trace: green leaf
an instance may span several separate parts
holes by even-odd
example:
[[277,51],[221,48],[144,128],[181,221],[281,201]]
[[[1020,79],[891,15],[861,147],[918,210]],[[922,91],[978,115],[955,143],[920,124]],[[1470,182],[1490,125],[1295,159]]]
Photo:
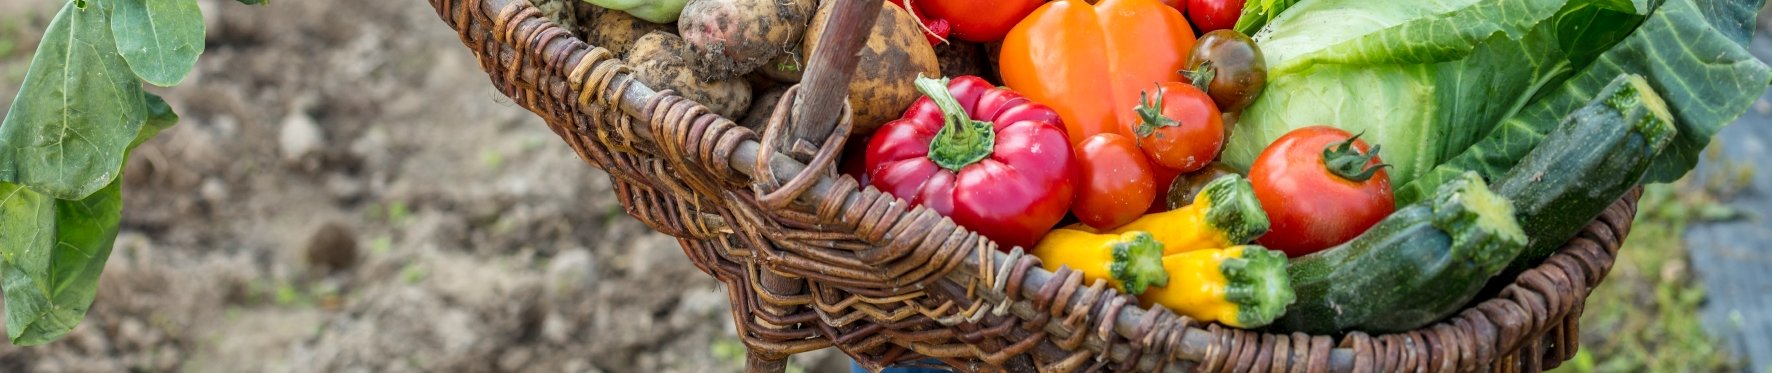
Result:
[[1622,0],[1580,0],[1571,2],[1556,18],[1559,45],[1568,56],[1574,66],[1580,68],[1586,66],[1600,54],[1610,49],[1632,33],[1646,16],[1647,4],[1642,8]]
[[1623,13],[1642,15],[1646,15],[1649,10],[1659,5],[1659,0],[1571,0],[1570,4],[1580,4],[1589,7],[1593,7]]
[[204,38],[205,26],[196,0],[114,0],[115,4],[111,26],[118,50],[137,76],[154,85],[169,87],[180,83],[192,68],[205,47]]
[[1267,24],[1280,15],[1293,5],[1299,2],[1299,0],[1247,0],[1239,17],[1233,28],[1235,30],[1246,35],[1255,35]]
[[68,2],[51,23],[8,115],[0,125],[0,281],[5,291],[7,335],[14,345],[32,345],[50,342],[70,332],[84,317],[97,292],[97,283],[116,237],[122,207],[119,172],[128,152],[179,120],[162,98],[144,91],[114,42],[107,12],[129,13],[128,5],[117,7],[100,0]]
[[16,345],[35,345],[52,341],[71,331],[84,317],[97,292],[97,283],[116,236],[122,206],[119,179],[95,193],[79,201],[58,200],[15,184],[0,183],[0,251],[0,280],[4,280],[7,337]]
[[90,0],[102,6],[82,8],[70,1],[51,22],[35,55],[19,93],[0,127],[0,181],[17,184],[54,198],[79,200],[108,185],[121,170],[125,149],[136,136],[146,110],[141,85],[117,51],[102,0]]
[[128,148],[131,152],[141,144],[153,138],[160,132],[176,124],[180,118],[160,96],[150,93],[143,92],[147,110],[147,118]]
[[[1274,21],[1275,29],[1258,39],[1270,64],[1270,74],[1284,74],[1320,64],[1358,64],[1367,65],[1435,63],[1465,58],[1480,45],[1498,35],[1504,35],[1510,40],[1519,40],[1563,7],[1564,2],[1555,0],[1423,0],[1409,1],[1324,0],[1301,3]],[[1322,24],[1336,27],[1308,27]]]
[[1752,38],[1756,25],[1755,21],[1765,0],[1693,0],[1693,5],[1704,17],[1712,28],[1736,44],[1746,46]]
[[1706,6],[1707,0],[1670,0],[1655,9],[1636,31],[1556,89],[1509,118],[1477,144],[1413,182],[1397,189],[1398,204],[1419,200],[1442,183],[1469,169],[1491,179],[1503,174],[1538,143],[1558,122],[1559,118],[1575,111],[1620,74],[1639,74],[1667,101],[1677,128],[1677,137],[1655,160],[1644,182],[1669,182],[1677,179],[1692,168],[1704,147],[1718,130],[1734,121],[1765,91],[1768,81],[1772,81],[1772,69],[1757,59],[1730,33],[1741,19],[1750,19],[1762,2],[1753,0],[1749,5]]
[[[97,282],[113,244],[117,232],[121,209],[120,177],[105,188],[79,201],[57,200],[14,184],[0,182],[0,281],[4,282],[8,338],[16,345],[31,345],[50,342],[68,333],[82,320],[97,291]],[[131,151],[177,121],[178,117],[161,98],[150,93],[144,93],[151,114],[130,146]]]

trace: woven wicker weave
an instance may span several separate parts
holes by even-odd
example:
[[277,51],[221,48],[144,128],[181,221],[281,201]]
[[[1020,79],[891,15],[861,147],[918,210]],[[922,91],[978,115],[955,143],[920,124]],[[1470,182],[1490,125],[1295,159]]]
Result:
[[[737,332],[749,350],[747,366],[752,371],[781,371],[789,355],[834,346],[873,370],[894,363],[936,358],[961,371],[1184,371],[1326,372],[1369,371],[1541,371],[1570,358],[1579,344],[1577,323],[1586,296],[1608,271],[1635,214],[1636,191],[1618,201],[1541,266],[1526,272],[1496,295],[1438,324],[1406,333],[1372,336],[1356,332],[1340,337],[1266,334],[1198,322],[1160,308],[1147,310],[1100,282],[1085,285],[1079,272],[1042,270],[1033,256],[999,252],[997,245],[924,208],[916,207],[831,171],[849,128],[846,106],[810,106],[841,93],[854,62],[815,54],[804,89],[814,93],[784,95],[765,134],[757,134],[670,92],[656,92],[628,78],[618,55],[586,43],[544,19],[526,0],[429,0],[475,55],[498,89],[539,116],[587,162],[610,173],[626,212],[658,231],[678,237],[685,254],[698,268],[728,285]],[[783,118],[829,118],[821,146],[798,139],[811,132]],[[880,0],[824,0],[841,4],[877,5]],[[866,23],[836,27],[867,29]],[[831,29],[826,36],[854,32]]]

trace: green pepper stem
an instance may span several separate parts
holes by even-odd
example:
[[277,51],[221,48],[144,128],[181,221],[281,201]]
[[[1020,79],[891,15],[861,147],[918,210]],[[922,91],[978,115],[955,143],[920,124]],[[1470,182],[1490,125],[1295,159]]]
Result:
[[956,172],[989,156],[993,152],[995,139],[994,125],[989,122],[972,120],[970,116],[948,89],[949,78],[933,79],[919,75],[914,84],[918,90],[931,99],[941,111],[944,124],[930,143],[928,157],[939,166]]

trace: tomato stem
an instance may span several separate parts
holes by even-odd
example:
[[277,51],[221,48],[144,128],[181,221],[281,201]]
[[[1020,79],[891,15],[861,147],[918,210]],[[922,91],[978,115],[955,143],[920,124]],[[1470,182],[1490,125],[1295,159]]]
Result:
[[1163,100],[1164,93],[1160,84],[1156,88],[1155,101],[1151,100],[1149,91],[1140,91],[1140,104],[1134,109],[1139,118],[1139,124],[1134,130],[1136,136],[1140,139],[1151,136],[1154,132],[1162,127],[1181,126],[1179,122],[1162,114]]
[[1391,165],[1380,163],[1370,166],[1376,159],[1382,145],[1373,145],[1369,152],[1362,154],[1354,144],[1364,132],[1351,137],[1345,141],[1326,146],[1323,151],[1323,157],[1325,165],[1334,175],[1353,182],[1364,182],[1372,178],[1380,170]]
[[931,141],[928,156],[937,165],[956,172],[989,156],[993,152],[995,139],[994,126],[991,122],[972,120],[964,108],[947,88],[949,78],[933,79],[919,75],[914,84],[923,93],[932,100],[942,112],[944,124]]
[[1210,83],[1216,78],[1217,69],[1210,60],[1200,62],[1200,65],[1193,68],[1180,71],[1185,77],[1189,79],[1189,83],[1204,92],[1209,92]]

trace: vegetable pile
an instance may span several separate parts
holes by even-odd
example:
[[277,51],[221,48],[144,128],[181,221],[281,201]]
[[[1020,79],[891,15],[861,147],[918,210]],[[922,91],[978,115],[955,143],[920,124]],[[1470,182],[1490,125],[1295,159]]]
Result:
[[[968,152],[978,159],[1009,155],[1007,162],[950,163],[952,143],[935,134],[990,133],[988,124],[962,133],[953,123],[992,117],[985,99],[939,127],[927,118],[903,129],[890,126],[867,143],[868,161],[847,171],[866,183],[941,213],[1003,245],[1030,248],[1048,269],[1072,268],[1140,299],[1142,304],[1236,327],[1317,333],[1403,331],[1423,327],[1467,306],[1489,285],[1505,283],[1542,261],[1612,202],[1641,183],[1673,181],[1688,170],[1711,135],[1742,113],[1772,78],[1772,71],[1744,49],[1758,5],[1705,0],[1380,0],[1252,0],[1248,1],[1056,0],[1029,11],[993,48],[1002,84],[1019,103],[1039,104],[1042,128],[1061,128],[1074,156],[1039,167],[1015,155],[1052,154],[1051,144],[998,143]],[[994,208],[1024,212],[989,220],[956,200],[995,200]],[[920,100],[905,117],[932,118],[930,104]],[[916,15],[926,24],[953,26],[954,17]],[[1044,183],[1027,181],[1030,174],[1074,172]],[[952,175],[980,174],[975,183],[956,186]],[[893,153],[894,165],[875,161],[880,151]]]
[[[882,9],[864,44],[847,96],[856,128],[841,170],[865,184],[943,215],[1009,249],[1029,249],[1048,269],[1072,268],[1152,307],[1234,327],[1317,333],[1402,331],[1423,327],[1467,306],[1483,290],[1538,264],[1613,201],[1641,183],[1673,181],[1689,171],[1712,136],[1746,110],[1772,81],[1772,70],[1746,51],[1762,0],[879,0]],[[63,335],[82,319],[116,230],[121,203],[116,176],[128,151],[177,119],[142,83],[176,85],[201,51],[203,30],[194,0],[72,0],[53,23],[0,130],[0,257],[10,339],[16,343],[42,343]],[[634,78],[655,89],[673,91],[758,130],[789,87],[799,81],[837,2],[806,0],[534,0],[583,39],[624,56]]]

